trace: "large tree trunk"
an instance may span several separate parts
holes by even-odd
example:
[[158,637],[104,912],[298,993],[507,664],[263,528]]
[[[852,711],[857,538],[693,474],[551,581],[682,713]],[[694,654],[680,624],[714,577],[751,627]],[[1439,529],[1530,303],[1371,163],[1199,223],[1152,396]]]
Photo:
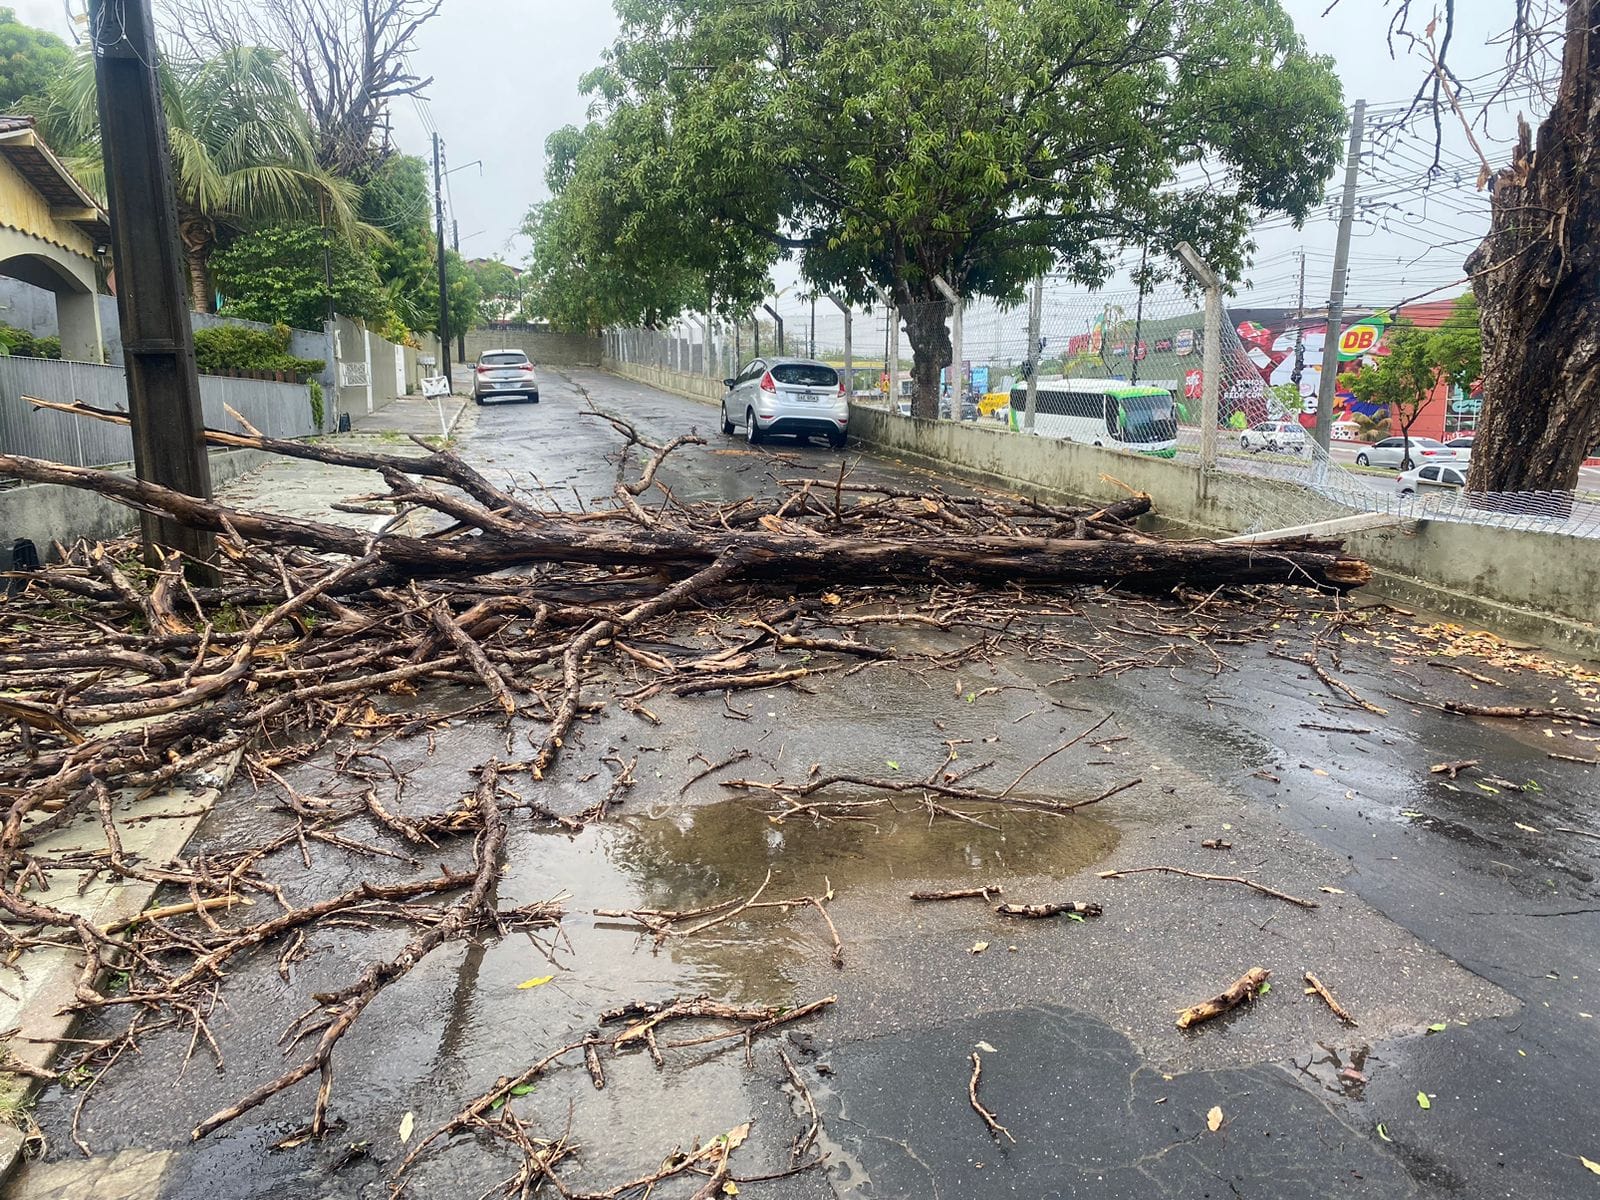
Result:
[[912,414],[917,417],[932,419],[940,415],[940,373],[952,360],[952,345],[947,323],[949,304],[941,296],[915,296],[901,304],[901,313],[913,351],[913,385]]
[[1467,261],[1483,318],[1485,399],[1468,484],[1475,492],[1566,491],[1575,488],[1584,457],[1600,440],[1600,277],[1596,271],[1596,246],[1600,234],[1600,0],[1569,0],[1563,71],[1555,105],[1539,129],[1536,151],[1525,122],[1511,164],[1492,179],[1491,233]]

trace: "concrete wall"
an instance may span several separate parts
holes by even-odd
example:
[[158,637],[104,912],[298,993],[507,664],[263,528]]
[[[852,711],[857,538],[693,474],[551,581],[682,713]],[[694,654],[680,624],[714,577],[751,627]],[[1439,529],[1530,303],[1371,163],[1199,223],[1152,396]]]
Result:
[[[336,420],[335,413],[367,414],[395,397],[417,393],[420,389],[419,350],[393,343],[367,328],[363,322],[340,315],[329,323],[327,338],[329,346],[325,387],[333,402],[328,408],[330,422]],[[425,339],[423,353],[436,353],[436,339]]]
[[[1404,604],[1493,627],[1496,631],[1563,651],[1600,659],[1600,540],[1439,521],[1421,521],[1398,527],[1350,534],[1346,545],[1373,565],[1377,576],[1371,590]],[[1240,515],[1280,510],[1333,518],[1350,512],[1285,482],[1221,471],[1204,476],[1194,465],[1133,455],[971,424],[903,418],[886,410],[857,405],[851,409],[850,435],[873,449],[918,464],[1010,490],[1079,499],[1108,500],[1126,494],[1105,475],[1154,497],[1161,523],[1180,533],[1210,535],[1242,532]],[[620,373],[640,379],[634,367]]]
[[599,366],[602,360],[602,338],[583,335],[553,333],[540,329],[514,326],[507,328],[469,330],[465,340],[467,362],[473,362],[483,351],[497,349],[519,349],[526,353],[533,363],[554,366]]
[[720,379],[714,380],[701,375],[615,362],[606,362],[604,368],[615,374],[667,391],[712,404],[720,404],[725,391]]
[[[93,492],[56,485],[30,484],[0,490],[0,553],[6,553],[5,566],[9,566],[9,548],[17,538],[31,540],[42,557],[49,557],[54,541],[68,543],[82,537],[90,540],[110,538],[134,530],[139,522],[135,511]],[[210,451],[210,465],[213,484],[219,486],[275,458],[272,454],[251,450],[224,451]]]

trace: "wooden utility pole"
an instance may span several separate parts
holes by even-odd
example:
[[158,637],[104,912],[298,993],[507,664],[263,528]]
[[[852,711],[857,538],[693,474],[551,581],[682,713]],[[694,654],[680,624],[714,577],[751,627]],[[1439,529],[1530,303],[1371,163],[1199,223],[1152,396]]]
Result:
[[[156,70],[158,54],[149,0],[92,0],[89,27],[92,32],[103,160],[118,286],[117,301],[124,356],[136,477],[206,500],[213,496],[199,386],[165,125]],[[204,577],[215,548],[214,537],[164,517],[141,513],[141,533],[147,562],[155,563],[157,545],[189,556],[192,573]]]

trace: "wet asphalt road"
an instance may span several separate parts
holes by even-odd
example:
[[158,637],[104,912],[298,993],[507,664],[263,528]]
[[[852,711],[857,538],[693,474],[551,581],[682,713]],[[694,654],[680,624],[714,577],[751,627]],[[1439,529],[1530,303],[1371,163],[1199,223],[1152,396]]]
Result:
[[[401,1113],[428,1130],[493,1081],[592,1026],[594,1012],[623,1000],[702,992],[740,1002],[799,1003],[832,992],[839,1004],[783,1042],[820,1107],[828,1170],[742,1186],[753,1197],[1214,1197],[1579,1197],[1600,1189],[1578,1156],[1600,1161],[1600,1093],[1595,1088],[1600,841],[1559,830],[1600,833],[1598,769],[1547,756],[1600,757],[1599,729],[1467,722],[1389,699],[1392,690],[1504,703],[1594,704],[1568,681],[1461,660],[1502,689],[1432,665],[1451,650],[1416,621],[1373,614],[1343,647],[1340,676],[1389,714],[1355,710],[1263,640],[1218,647],[1226,664],[1105,676],[1020,654],[947,672],[886,667],[796,690],[652,702],[660,726],[612,713],[587,727],[548,785],[563,811],[581,811],[610,780],[601,756],[640,760],[620,817],[575,836],[514,830],[500,906],[570,894],[563,943],[539,946],[522,934],[440,952],[374,1004],[340,1048],[333,1109],[346,1125],[324,1144],[270,1152],[310,1111],[306,1084],[193,1147],[187,1128],[283,1063],[276,1035],[307,1003],[401,941],[393,929],[320,934],[285,982],[271,953],[236,968],[216,1021],[227,1070],[197,1058],[179,1078],[186,1038],[155,1039],[98,1083],[81,1125],[96,1154],[155,1151],[162,1198],[381,1197],[398,1156]],[[579,1070],[554,1074],[518,1110],[548,1137],[570,1126],[582,1152],[567,1185],[597,1191],[658,1162],[664,1153],[755,1118],[755,1135],[734,1161],[745,1177],[783,1170],[804,1119],[767,1040],[749,1069],[736,1049],[673,1051],[663,1072],[641,1054],[615,1059],[604,1093]],[[990,831],[913,814],[824,826],[774,821],[706,780],[679,792],[702,764],[750,748],[749,778],[801,777],[812,763],[881,774],[892,760],[919,776],[941,761],[943,738],[966,737],[1006,780],[1109,711],[1116,739],[1037,770],[1026,787],[1052,799],[1088,796],[1137,775],[1146,783],[1070,822],[1009,813]],[[475,463],[579,507],[610,494],[617,440],[565,380],[546,374],[541,405],[494,404],[469,412],[459,440]],[[716,433],[716,410],[593,372],[575,379],[657,441],[697,428],[711,444],[675,455],[663,477],[685,499],[732,499],[763,490],[775,476],[836,474],[835,451],[780,443],[762,455]],[[801,896],[832,886],[847,965],[832,969],[825,932],[806,910],[751,917],[659,950],[591,916],[594,907],[686,907],[752,891],[770,867],[774,894]],[[468,788],[467,769],[507,747],[500,729],[463,724],[395,749],[396,766],[413,769],[407,811],[430,812]],[[912,908],[909,889],[999,881],[1014,899],[1091,899],[1107,906],[1100,921],[1005,924],[977,902]],[[422,1167],[410,1195],[479,1196],[515,1166],[501,1151],[466,1139]],[[320,852],[309,872],[289,853],[273,869],[290,896],[321,895],[404,867]],[[1273,990],[1249,1010],[1184,1034],[1171,1017],[1256,964],[1273,969]],[[1311,913],[1235,888],[1148,874],[1104,881],[1097,870],[1157,863],[1257,878],[1323,905]],[[274,815],[239,783],[197,839],[208,848],[255,843]],[[70,1162],[71,1093],[52,1089],[39,1112],[55,1150],[11,1194],[51,1196],[52,1165]],[[1088,597],[1054,631],[1093,649],[1099,629],[1151,620],[1113,598]],[[983,1097],[1017,1142],[992,1141],[966,1101],[972,1049],[984,1055]],[[1295,610],[1261,616],[1286,653],[1302,653],[1317,624]],[[1328,981],[1361,1022],[1348,1030],[1299,986],[1306,968]],[[1429,765],[1465,757],[1528,790],[1444,780]],[[928,477],[851,454],[857,473],[925,485]],[[289,777],[310,794],[330,782],[324,764],[309,763]],[[906,629],[895,644],[942,650],[950,635]],[[534,990],[515,985],[555,969],[556,979]],[[1233,841],[1228,853],[1199,848],[1211,836]]]

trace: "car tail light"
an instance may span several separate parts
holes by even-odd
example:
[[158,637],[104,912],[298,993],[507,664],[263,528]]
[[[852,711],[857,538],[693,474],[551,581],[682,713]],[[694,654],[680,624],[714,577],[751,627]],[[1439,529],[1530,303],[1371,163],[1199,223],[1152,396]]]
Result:
[[480,364],[476,367],[476,371],[481,374],[489,372],[491,369],[488,365]]
[[1435,456],[1440,452],[1433,449],[1422,449],[1421,454],[1428,457]]
[[839,383],[838,393],[839,397],[843,398],[847,395],[845,382],[842,378]]
[[760,390],[770,393],[776,393],[776,384],[771,372],[767,371],[763,376],[759,384]]

